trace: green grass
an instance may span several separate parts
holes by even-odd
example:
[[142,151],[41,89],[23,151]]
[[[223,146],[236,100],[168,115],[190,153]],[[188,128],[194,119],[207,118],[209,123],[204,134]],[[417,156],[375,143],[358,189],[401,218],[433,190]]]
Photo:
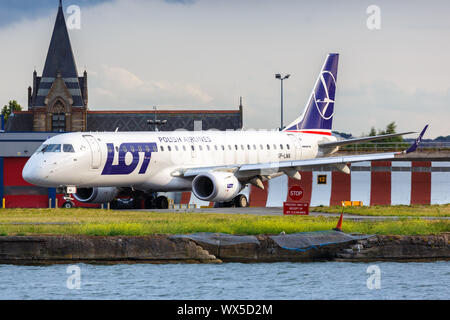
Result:
[[[411,217],[450,217],[450,203],[445,205],[418,205],[408,206],[404,205],[394,206],[386,206],[344,207],[344,213],[348,214],[372,216],[388,216]],[[343,208],[340,206],[336,206],[328,207],[321,206],[310,208],[310,211],[315,212],[341,213]]]
[[[283,231],[287,233],[328,230],[335,228],[338,218],[292,216],[269,216],[221,214],[179,213],[163,213],[120,211],[110,211],[87,209],[60,210],[50,209],[7,209],[0,211],[0,236],[11,235],[78,235],[101,236],[141,236],[157,234],[185,234],[197,232],[207,232],[256,235],[261,234],[277,234]],[[450,220],[426,220],[418,218],[402,218],[397,220],[375,221],[356,221],[344,220],[343,231],[373,234],[408,235],[415,235],[436,234],[450,231]]]

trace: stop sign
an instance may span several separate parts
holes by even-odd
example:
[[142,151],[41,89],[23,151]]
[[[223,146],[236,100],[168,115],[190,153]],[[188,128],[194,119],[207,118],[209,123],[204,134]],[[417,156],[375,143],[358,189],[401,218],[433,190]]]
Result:
[[294,201],[300,201],[302,198],[304,194],[303,189],[299,186],[293,186],[289,189],[288,196],[289,198]]

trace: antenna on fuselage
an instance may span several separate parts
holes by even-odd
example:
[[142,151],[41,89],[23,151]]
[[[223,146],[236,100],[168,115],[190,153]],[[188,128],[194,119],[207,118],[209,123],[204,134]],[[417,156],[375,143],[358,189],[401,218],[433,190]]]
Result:
[[119,131],[119,127],[117,127],[115,131],[117,133]]

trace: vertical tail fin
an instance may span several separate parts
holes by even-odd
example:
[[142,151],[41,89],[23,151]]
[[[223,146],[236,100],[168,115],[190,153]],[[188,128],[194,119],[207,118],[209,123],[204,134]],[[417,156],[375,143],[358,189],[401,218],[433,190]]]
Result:
[[331,135],[332,123],[334,112],[335,94],[336,88],[339,54],[335,53],[332,53],[328,55],[320,73],[303,114],[297,119],[289,125],[288,125],[284,131],[295,132],[313,133],[320,134]]

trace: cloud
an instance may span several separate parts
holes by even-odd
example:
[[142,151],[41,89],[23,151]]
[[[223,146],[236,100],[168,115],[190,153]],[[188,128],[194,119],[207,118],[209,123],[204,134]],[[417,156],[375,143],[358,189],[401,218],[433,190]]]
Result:
[[164,0],[168,3],[177,4],[192,4],[196,1],[194,0]]
[[104,65],[97,71],[93,72],[90,91],[94,98],[91,103],[98,109],[118,108],[123,109],[125,105],[138,109],[147,109],[155,105],[160,105],[181,106],[187,103],[194,105],[204,105],[211,102],[212,98],[197,85],[189,83],[185,83],[165,81],[147,81],[142,79],[128,70],[121,67]]
[[450,89],[444,90],[439,90],[419,89],[410,91],[399,86],[392,82],[381,80],[368,83],[363,83],[353,88],[343,89],[339,100],[336,105],[337,109],[335,127],[338,131],[343,130],[349,132],[346,118],[360,119],[352,124],[352,133],[356,135],[367,134],[372,126],[378,129],[384,129],[388,123],[395,121],[399,132],[412,131],[419,131],[428,123],[430,126],[427,136],[432,137],[438,136],[440,132],[448,132],[448,125],[442,121],[442,116],[448,114],[450,95]]
[[[16,23],[19,23],[25,19],[30,19],[32,20],[40,18],[49,14],[58,8],[58,0],[19,0],[21,1],[13,0],[2,0],[0,3],[0,28]],[[94,6],[106,2],[115,1],[113,0],[69,0],[67,1],[63,1],[63,5],[67,7],[71,5],[77,5],[83,8]]]

